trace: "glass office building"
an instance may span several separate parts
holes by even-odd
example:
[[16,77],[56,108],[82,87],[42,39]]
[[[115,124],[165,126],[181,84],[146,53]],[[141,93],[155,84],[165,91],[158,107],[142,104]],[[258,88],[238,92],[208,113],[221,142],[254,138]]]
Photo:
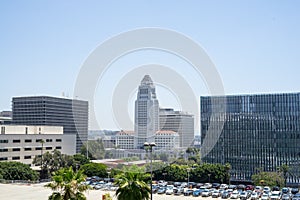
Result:
[[12,100],[12,110],[13,122],[14,124],[29,125],[61,126],[63,126],[63,134],[76,134],[76,152],[80,152],[81,145],[87,141],[88,131],[88,102],[86,101],[63,98],[54,97],[46,96],[32,96],[28,97],[14,97]]
[[205,97],[200,97],[201,111],[201,127],[202,161],[213,163],[230,163],[232,167],[231,174],[232,180],[251,180],[251,176],[259,170],[268,171],[276,171],[280,165],[287,164],[290,168],[290,174],[287,182],[295,182],[299,181],[300,173],[300,93],[288,93],[286,94],[272,94],[221,96]]

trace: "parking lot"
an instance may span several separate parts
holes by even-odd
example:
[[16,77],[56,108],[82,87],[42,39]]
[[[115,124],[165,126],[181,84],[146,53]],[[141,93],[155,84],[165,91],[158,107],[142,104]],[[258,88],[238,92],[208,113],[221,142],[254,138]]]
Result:
[[[0,184],[0,199],[7,200],[5,199],[22,200],[47,200],[49,195],[53,192],[49,189],[44,187],[44,184]],[[157,194],[158,190],[155,191],[155,194],[153,194],[153,200],[180,200],[185,199],[187,200],[192,199],[215,200],[219,200],[223,199],[221,193],[215,198],[212,197],[215,189],[211,188],[210,191],[205,191],[211,194],[204,195],[205,189],[200,192],[199,196],[193,196],[193,192],[201,188],[193,188],[188,196],[185,196],[184,192],[180,194],[173,194],[177,191],[174,188],[174,192],[169,195],[166,194],[166,191],[160,194]],[[88,200],[101,200],[103,194],[110,193],[114,200],[116,200],[115,193],[116,188],[110,187],[104,187],[97,189],[92,189],[85,193]],[[250,195],[244,197],[242,196],[243,192],[240,190],[235,189],[231,191],[232,190],[228,189],[223,190],[231,192],[226,199],[233,199],[253,200],[252,196]],[[261,196],[259,197],[255,197],[256,200],[267,200],[271,200],[271,196],[272,192],[270,190],[270,195],[265,199]],[[289,192],[291,195],[289,199],[284,199],[285,200],[292,200],[291,188],[288,188]],[[283,196],[283,195],[275,199],[278,200],[283,199]],[[184,191],[188,191],[188,188],[185,188]],[[278,191],[282,193],[282,190]],[[233,197],[234,194],[237,197]],[[255,191],[255,188],[252,189]]]

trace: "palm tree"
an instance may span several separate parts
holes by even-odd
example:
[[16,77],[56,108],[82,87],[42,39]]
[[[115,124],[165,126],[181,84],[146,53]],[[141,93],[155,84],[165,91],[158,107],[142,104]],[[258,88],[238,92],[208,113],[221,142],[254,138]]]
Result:
[[120,174],[119,174],[115,177],[116,181],[116,183],[119,187],[116,192],[117,199],[120,200],[147,200],[150,198],[150,194],[151,190],[149,186],[145,181],[150,178],[148,174],[135,172],[127,171]]
[[279,173],[281,173],[284,179],[284,186],[286,186],[287,180],[289,173],[289,166],[285,164],[283,165],[282,165],[279,167],[278,168]]
[[88,186],[81,183],[84,182],[86,177],[83,173],[84,172],[80,170],[76,172],[73,171],[72,167],[68,168],[65,168],[53,173],[52,180],[54,181],[44,186],[50,188],[54,191],[48,198],[50,200],[86,200],[86,196],[82,193],[87,190]]

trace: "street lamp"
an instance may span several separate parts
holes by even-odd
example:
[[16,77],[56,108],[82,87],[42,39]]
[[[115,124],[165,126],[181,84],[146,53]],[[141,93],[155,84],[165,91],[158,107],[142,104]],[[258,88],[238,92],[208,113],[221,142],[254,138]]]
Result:
[[43,172],[44,174],[43,169],[43,146],[45,142],[42,138],[40,141],[41,145],[41,164],[40,168],[41,172],[40,179],[44,176]]
[[211,174],[208,174],[209,180],[209,184],[210,182],[210,178]]
[[153,142],[151,143],[145,142],[144,145],[144,147],[147,153],[149,150],[150,154],[150,170],[151,178],[150,187],[151,191],[150,196],[151,194],[150,198],[151,197],[150,199],[152,200],[152,148],[156,146],[157,145]]
[[189,174],[191,170],[190,168],[187,168],[188,180],[188,189],[189,187]]
[[166,181],[165,176],[168,174],[165,172],[161,174],[164,176],[164,181]]

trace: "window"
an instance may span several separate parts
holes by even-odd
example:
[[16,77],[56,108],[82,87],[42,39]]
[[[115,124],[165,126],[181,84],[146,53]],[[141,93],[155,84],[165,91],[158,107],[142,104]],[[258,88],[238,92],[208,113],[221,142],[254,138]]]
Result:
[[8,152],[8,149],[0,149],[0,152]]
[[52,139],[46,139],[46,142],[52,142]]
[[14,156],[16,157],[12,157],[12,160],[20,160],[20,157],[18,156]]
[[52,150],[52,147],[46,147],[46,150]]
[[13,143],[20,143],[20,140],[13,140]]
[[30,139],[25,139],[25,143],[31,143],[33,141]]
[[36,141],[37,143],[42,141],[42,139],[36,139]]
[[5,134],[5,127],[1,127],[1,134]]
[[28,147],[23,149],[26,151],[31,151],[33,149],[29,147]]
[[36,147],[35,150],[42,150],[42,147]]
[[56,142],[62,142],[62,139],[56,139]]
[[6,157],[0,157],[0,161],[8,160],[8,158]]
[[8,143],[8,140],[0,140],[0,143]]
[[16,151],[20,151],[20,148],[14,148],[11,150]]
[[25,134],[28,134],[28,127],[25,127]]
[[56,149],[61,149],[61,146],[57,146]]
[[31,159],[31,156],[24,156],[24,159]]

